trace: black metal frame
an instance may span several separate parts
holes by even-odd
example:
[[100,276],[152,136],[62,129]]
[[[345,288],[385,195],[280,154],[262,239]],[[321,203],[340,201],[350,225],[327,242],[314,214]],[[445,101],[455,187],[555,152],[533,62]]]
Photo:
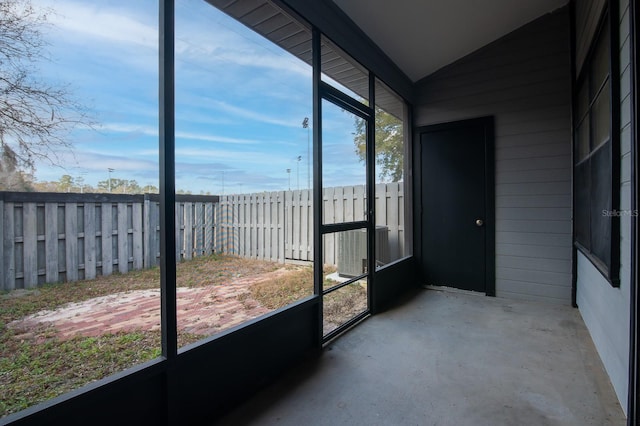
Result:
[[159,155],[160,162],[159,169],[160,194],[159,223],[164,232],[160,232],[160,269],[161,291],[161,329],[162,355],[166,361],[164,392],[167,422],[171,424],[178,420],[174,394],[176,388],[173,384],[175,367],[177,356],[177,313],[176,280],[176,245],[175,232],[166,232],[175,229],[175,63],[175,0],[161,0],[159,14]]
[[[314,60],[314,118],[316,124],[314,130],[314,155],[317,155],[317,162],[314,158],[314,189],[317,193],[314,198],[315,206],[322,206],[322,120],[322,101],[325,100],[365,120],[367,124],[366,157],[366,191],[367,195],[366,220],[328,224],[322,222],[322,207],[315,208],[314,225],[314,262],[316,266],[314,288],[317,295],[325,296],[333,292],[367,277],[367,309],[347,321],[325,335],[322,330],[323,318],[322,301],[320,305],[320,335],[323,336],[321,344],[325,344],[369,315],[372,304],[373,297],[375,262],[375,243],[374,238],[375,224],[374,209],[375,191],[374,178],[375,174],[374,165],[375,161],[374,142],[375,123],[374,118],[374,108],[360,102],[321,80],[320,52],[321,36],[319,30],[314,30],[313,36],[315,60],[317,54],[317,68]],[[327,234],[358,229],[367,229],[367,273],[351,279],[327,289],[323,289],[323,246],[322,237]],[[369,71],[369,103],[374,106],[375,98],[374,75]]]
[[[588,65],[593,57],[596,45],[607,21],[609,26],[609,52],[610,116],[610,135],[611,153],[611,210],[618,210],[620,205],[620,130],[619,126],[620,118],[620,94],[619,67],[619,9],[618,0],[608,0],[606,6],[602,11],[596,31],[577,77],[573,73],[572,80],[572,147],[575,145],[575,138],[576,128],[579,124],[580,118],[575,115],[577,110],[576,106],[578,94],[576,90],[588,75]],[[575,249],[581,252],[607,280],[614,287],[620,287],[620,218],[614,215],[611,218],[610,265],[607,265],[592,252],[592,248],[587,248],[576,240],[576,234],[575,219],[573,223],[573,242]],[[575,182],[576,151],[572,148],[572,168],[574,175],[572,182],[572,195],[576,193]],[[572,211],[575,211],[575,201],[572,196]],[[590,150],[589,159],[595,151]]]
[[[639,410],[640,406],[640,350],[639,346],[640,338],[640,327],[638,320],[640,302],[638,288],[637,254],[638,254],[637,216],[632,216],[630,233],[631,241],[630,290],[630,315],[629,338],[629,360],[627,414],[627,425],[631,426],[640,424]],[[629,0],[629,12],[631,91],[631,174],[630,178],[631,184],[631,199],[630,206],[633,212],[638,210],[637,200],[638,180],[637,166],[638,116],[639,109],[637,104],[638,100],[638,75],[637,60],[640,54],[637,27],[640,11],[637,6],[636,0]]]
[[[322,99],[320,90],[321,76],[321,33],[315,26],[312,31],[312,58],[313,103],[313,201],[315,206],[322,206],[323,202],[322,183],[322,152],[321,148],[322,142]],[[322,316],[323,312],[322,284],[323,282],[323,268],[314,267],[314,293],[318,298],[318,302],[316,316],[319,319],[316,332],[317,333],[316,344],[317,348],[322,348],[323,326]],[[314,237],[314,265],[323,265],[323,248],[320,227],[322,223],[322,208],[315,208],[313,213],[314,223],[313,229]]]
[[[569,5],[570,61],[570,73],[571,71],[570,88],[572,95],[575,91],[576,61],[576,19],[575,15],[576,11],[575,0],[570,0]],[[572,244],[571,253],[571,303],[572,307],[577,308],[577,250],[574,244]],[[575,135],[576,111],[573,100],[570,104],[571,130],[571,140],[570,149],[573,169],[573,160],[575,157],[575,143],[574,145]],[[574,192],[575,191],[572,177],[571,190],[571,194],[572,230],[572,241],[575,239],[573,233]]]

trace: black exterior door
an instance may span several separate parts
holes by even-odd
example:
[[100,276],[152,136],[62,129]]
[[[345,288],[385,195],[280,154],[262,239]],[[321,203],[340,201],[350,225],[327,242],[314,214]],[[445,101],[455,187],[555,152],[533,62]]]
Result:
[[440,285],[481,292],[491,295],[495,294],[494,273],[493,140],[492,119],[477,119],[424,127],[419,130],[421,150],[421,187],[422,205],[421,238],[422,247],[421,264],[424,283],[430,285]]

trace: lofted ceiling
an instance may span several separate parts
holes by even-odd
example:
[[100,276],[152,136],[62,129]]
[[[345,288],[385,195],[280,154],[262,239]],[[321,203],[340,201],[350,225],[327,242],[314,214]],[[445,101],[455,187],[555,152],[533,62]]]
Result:
[[351,18],[387,55],[414,82],[461,58],[487,44],[532,21],[565,5],[568,0],[366,0],[333,0],[335,4]]

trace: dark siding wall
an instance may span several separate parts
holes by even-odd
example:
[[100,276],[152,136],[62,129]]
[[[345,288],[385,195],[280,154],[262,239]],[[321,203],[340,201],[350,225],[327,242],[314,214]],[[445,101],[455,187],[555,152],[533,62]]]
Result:
[[568,9],[564,8],[550,15],[546,15],[428,77],[418,84],[418,99],[416,103],[416,126],[491,115],[495,117],[496,145],[496,292],[498,296],[557,302],[567,304],[571,303],[571,192],[570,53]]
[[[585,256],[578,252],[577,265],[577,302],[583,318],[610,378],[622,407],[626,409],[628,382],[628,363],[630,288],[631,254],[630,227],[631,219],[628,215],[620,217],[620,288],[613,288]],[[620,121],[619,125],[620,137],[621,170],[620,189],[620,210],[630,210],[631,192],[631,182],[630,178],[631,162],[630,149],[632,141],[631,128],[631,96],[629,9],[629,0],[619,0],[619,21]],[[588,29],[579,27],[578,18],[576,24],[576,45],[590,45],[596,29],[590,27],[591,23],[599,21],[602,8],[595,5],[605,2],[600,0],[592,2],[580,1],[576,2],[576,18],[583,15],[589,18],[583,20],[585,26],[589,25]]]

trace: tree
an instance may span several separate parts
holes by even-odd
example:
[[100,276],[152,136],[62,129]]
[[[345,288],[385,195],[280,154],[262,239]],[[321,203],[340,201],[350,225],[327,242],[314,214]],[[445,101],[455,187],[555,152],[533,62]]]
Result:
[[138,194],[143,192],[142,188],[139,185],[136,180],[129,180],[123,179],[111,178],[111,182],[109,186],[109,180],[98,181],[97,188],[104,192],[109,192],[109,188],[112,193],[129,194]]
[[17,168],[16,159],[12,151],[2,151],[0,154],[0,191],[33,191],[33,175],[22,171]]
[[36,160],[46,160],[56,165],[61,148],[68,149],[72,146],[66,138],[67,133],[78,124],[91,124],[79,106],[71,97],[66,87],[54,87],[37,78],[37,63],[48,59],[45,54],[46,43],[42,36],[42,30],[47,24],[47,15],[51,11],[35,9],[29,0],[1,0],[0,5],[0,150],[15,159],[16,167],[33,170]]
[[[403,180],[404,154],[403,124],[401,120],[377,107],[375,109],[375,147],[376,165],[380,168],[378,174],[381,179],[396,182]],[[356,152],[362,161],[365,161],[366,151],[366,122],[358,117],[355,121],[355,128],[354,140]]]
[[58,192],[71,192],[75,185],[75,181],[73,177],[67,174],[66,174],[62,176],[61,177],[58,183]]

